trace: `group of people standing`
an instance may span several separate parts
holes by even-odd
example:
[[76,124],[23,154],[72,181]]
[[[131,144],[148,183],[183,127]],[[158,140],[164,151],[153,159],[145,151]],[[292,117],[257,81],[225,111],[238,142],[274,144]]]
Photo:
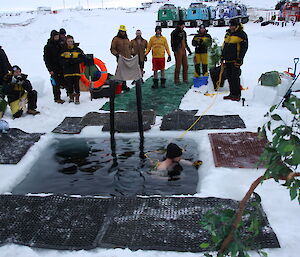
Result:
[[[165,70],[165,56],[167,53],[167,62],[171,61],[171,54],[167,39],[162,34],[162,29],[159,25],[155,27],[155,35],[150,38],[149,42],[143,38],[140,30],[136,30],[136,38],[130,41],[127,35],[125,26],[121,25],[117,35],[113,39],[111,45],[111,53],[116,56],[117,62],[120,55],[126,58],[130,58],[135,55],[139,55],[139,65],[143,74],[144,62],[147,61],[147,56],[152,50],[153,89],[157,89],[159,86],[158,72],[160,71],[160,84],[163,89],[166,85]],[[248,41],[247,34],[244,32],[242,24],[236,19],[230,20],[229,28],[226,32],[222,48],[221,61],[222,71],[226,70],[226,77],[228,80],[230,88],[230,94],[222,99],[226,100],[240,101],[241,94],[240,79],[241,71],[240,67],[243,63],[243,60],[248,48]],[[171,34],[171,48],[175,57],[174,84],[180,84],[180,72],[182,68],[182,83],[188,83],[188,61],[187,56],[192,54],[187,42],[187,35],[184,29],[185,26],[183,21],[179,21],[176,27]],[[192,44],[195,48],[194,64],[195,68],[194,77],[204,76],[208,76],[208,62],[209,60],[208,51],[212,44],[212,38],[205,26],[202,24],[197,32],[193,37]],[[127,89],[126,82],[123,82],[123,89]]]
[[[66,88],[69,102],[80,103],[79,99],[80,95],[79,81],[81,76],[80,65],[86,58],[84,53],[79,47],[79,43],[74,43],[74,38],[67,34],[63,28],[58,31],[55,30],[51,31],[50,37],[44,48],[44,61],[51,77],[54,101],[59,104],[63,104],[65,101],[61,99],[61,88]],[[121,25],[116,36],[112,39],[110,51],[115,56],[117,61],[120,55],[128,59],[138,54],[139,60],[139,64],[142,74],[144,73],[144,64],[147,60],[147,56],[152,50],[153,89],[157,89],[159,86],[158,72],[160,71],[160,84],[162,88],[166,88],[165,67],[165,62],[171,62],[171,54],[167,39],[162,34],[162,29],[159,25],[155,27],[155,35],[150,38],[149,42],[143,38],[141,30],[136,30],[136,36],[131,42],[128,38],[125,25]],[[3,49],[0,46],[0,85],[3,85],[1,98],[7,95],[12,112],[14,118],[20,117],[25,109],[20,107],[22,98],[28,101],[28,108],[27,112],[34,115],[40,113],[36,110],[37,106],[37,92],[33,90],[27,75],[21,73],[21,68],[16,65],[11,66]],[[248,48],[248,40],[247,36],[238,20],[234,19],[230,21],[229,28],[226,32],[222,48],[221,59],[221,64],[226,70],[226,77],[228,80],[230,88],[230,94],[223,99],[227,100],[240,101],[241,94],[240,81],[241,70],[240,67],[243,63],[243,60]],[[180,71],[182,68],[182,83],[188,83],[188,65],[187,56],[192,54],[187,42],[187,35],[184,29],[184,22],[180,21],[171,34],[171,48],[175,57],[175,61],[174,84],[180,84]],[[192,44],[195,48],[194,64],[195,66],[195,77],[202,76],[208,76],[208,50],[212,43],[212,38],[203,24],[192,39]],[[128,92],[129,88],[124,80],[123,85],[123,90]],[[164,58],[167,53],[167,60]]]
[[74,38],[70,35],[66,35],[66,31],[62,28],[59,32],[55,30],[52,30],[48,41],[44,48],[44,61],[47,68],[51,77],[51,82],[53,89],[53,94],[55,103],[63,104],[65,101],[61,99],[61,88],[66,88],[68,97],[69,97],[69,102],[73,102],[76,104],[80,104],[79,97],[80,99],[80,91],[79,82],[81,75],[80,68],[79,64],[85,60],[85,56],[83,52],[79,47],[79,44],[74,42]]

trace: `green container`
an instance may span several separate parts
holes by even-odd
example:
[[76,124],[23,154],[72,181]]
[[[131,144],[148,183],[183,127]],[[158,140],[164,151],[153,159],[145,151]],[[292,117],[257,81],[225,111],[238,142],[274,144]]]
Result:
[[259,80],[263,86],[272,86],[274,87],[280,84],[281,84],[281,80],[280,75],[278,71],[272,71],[264,73],[260,76]]
[[179,14],[178,7],[177,9],[174,5],[168,4],[166,4],[160,8],[158,12],[158,20],[160,21],[175,20],[179,20]]

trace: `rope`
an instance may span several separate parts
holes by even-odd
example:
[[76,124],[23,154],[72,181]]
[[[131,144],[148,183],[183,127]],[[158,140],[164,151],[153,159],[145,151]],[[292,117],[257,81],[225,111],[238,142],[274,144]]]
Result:
[[[183,134],[178,137],[180,139],[182,139],[187,133],[187,132],[191,130],[203,116],[204,114],[208,112],[208,111],[215,103],[216,98],[215,96],[213,101],[205,110],[197,119]],[[215,90],[217,92],[219,90],[222,78],[222,77],[224,70],[224,65],[222,61],[221,65],[220,74],[219,73],[219,78],[216,84],[217,84],[217,86]],[[214,96],[218,95],[216,94],[214,95],[212,96]]]
[[217,98],[215,94],[213,101],[212,102],[205,110],[197,119],[185,132],[178,137],[178,139],[183,139],[183,138],[187,133],[188,132],[192,129],[203,116],[207,113],[210,108],[214,105]]

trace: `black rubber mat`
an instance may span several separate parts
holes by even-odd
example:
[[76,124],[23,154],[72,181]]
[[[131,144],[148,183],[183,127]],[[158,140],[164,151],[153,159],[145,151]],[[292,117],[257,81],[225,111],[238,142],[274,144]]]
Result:
[[[104,113],[90,112],[83,117],[80,123],[81,125],[90,126],[102,126],[108,124],[110,120],[110,114],[108,113]],[[115,115],[115,121],[117,122],[121,120],[127,120],[129,119],[137,122],[137,112],[116,112]],[[152,110],[146,110],[142,112],[143,116],[143,120],[150,122],[151,125],[155,124],[156,115],[154,111]]]
[[[97,247],[110,248],[120,247],[135,250],[139,249],[148,250],[178,251],[199,252],[204,251],[199,247],[200,243],[209,241],[209,235],[199,224],[202,215],[211,209],[227,208],[235,209],[239,202],[228,199],[213,198],[175,197],[167,197],[163,198],[155,197],[145,198],[133,197],[127,198],[123,197],[115,198],[84,198],[61,196],[49,196],[45,197],[6,195],[0,195],[0,244],[13,243],[34,247],[77,250],[82,249],[89,249]],[[258,219],[262,221],[261,231],[255,240],[255,244],[251,248],[255,249],[280,247],[276,236],[269,224],[265,214],[259,204],[256,208],[251,203],[246,207],[249,211],[254,212]],[[244,223],[249,226],[246,215]]]
[[88,126],[102,126],[107,123],[109,122],[110,117],[109,113],[102,113],[94,112],[90,112],[83,116],[80,122],[81,125]]
[[[212,115],[204,115],[194,126],[191,130],[217,129],[227,129],[244,128],[246,127],[242,119],[237,115],[226,115],[222,116]],[[181,110],[177,110],[164,116],[162,122],[160,129],[163,130],[186,130],[200,117],[195,115],[197,111],[194,110],[188,111]]]
[[[113,202],[115,208],[110,209],[110,222],[104,235],[101,239],[99,245],[106,248],[116,247],[127,248],[134,250],[142,249],[147,250],[178,251],[198,252],[203,251],[198,245],[209,240],[210,236],[198,223],[204,213],[211,209],[223,209],[227,208],[232,209],[237,209],[238,202],[230,199],[210,198],[169,198],[118,198]],[[261,206],[257,207],[248,204],[247,209],[256,212],[257,218],[262,221],[262,227],[260,233],[256,239],[255,244],[251,248],[255,249],[266,248],[275,248],[280,247],[276,236],[269,224],[265,214]],[[247,216],[243,221],[247,224]],[[216,250],[212,248],[210,250]]]
[[57,249],[67,249],[74,250],[95,248],[97,245],[97,236],[103,225],[104,218],[107,211],[109,200],[105,199],[99,200],[95,198],[73,198],[61,196],[33,197],[24,196],[2,195],[0,199],[1,204],[0,209],[0,241],[2,244],[7,243],[13,243],[35,247]]
[[[85,126],[104,126],[103,131],[110,131],[110,114],[108,113],[89,112],[83,117],[66,117],[61,124],[52,131],[53,133],[68,134],[79,134]],[[138,132],[137,112],[115,112],[115,125],[116,131],[121,132]],[[143,118],[144,130],[147,130],[151,129],[151,125],[155,124],[156,115],[153,110],[146,110],[142,112]]]
[[55,133],[64,134],[79,134],[81,131],[85,126],[80,123],[82,118],[83,117],[67,117],[51,132]]
[[42,134],[40,133],[27,133],[21,130],[16,128],[13,128],[9,130],[7,134],[4,134],[0,133],[0,164],[17,164],[27,152],[32,145],[39,140]]
[[[125,133],[135,132],[139,131],[138,128],[138,123],[136,119],[135,118],[131,119],[129,118],[127,119],[116,119],[115,122],[115,130],[116,132]],[[146,131],[151,129],[151,124],[150,122],[146,120],[147,121],[143,121],[143,130]],[[108,123],[104,125],[102,131],[110,131],[110,124]]]

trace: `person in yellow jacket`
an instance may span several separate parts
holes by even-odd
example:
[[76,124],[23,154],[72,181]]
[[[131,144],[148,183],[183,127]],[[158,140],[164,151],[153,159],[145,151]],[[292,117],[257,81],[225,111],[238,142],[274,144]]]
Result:
[[210,35],[211,34],[208,34],[206,29],[204,25],[202,23],[199,28],[198,33],[194,37],[192,41],[192,45],[195,46],[195,58],[194,56],[195,64],[195,77],[199,77],[201,75],[200,68],[200,63],[202,67],[202,75],[204,76],[208,76],[208,48],[211,47],[212,43],[212,39]]
[[147,61],[147,55],[152,49],[152,63],[153,67],[152,70],[154,71],[152,88],[158,88],[158,71],[161,71],[161,88],[165,88],[166,79],[165,78],[165,52],[167,52],[168,56],[167,62],[171,62],[171,56],[167,40],[163,35],[162,37],[162,29],[160,26],[156,26],[155,31],[156,34],[150,38],[147,49],[145,53],[145,61]]

